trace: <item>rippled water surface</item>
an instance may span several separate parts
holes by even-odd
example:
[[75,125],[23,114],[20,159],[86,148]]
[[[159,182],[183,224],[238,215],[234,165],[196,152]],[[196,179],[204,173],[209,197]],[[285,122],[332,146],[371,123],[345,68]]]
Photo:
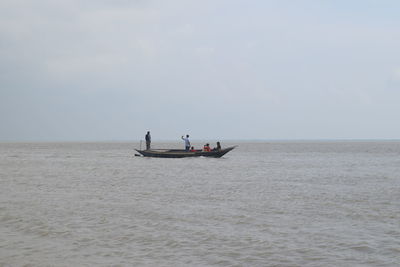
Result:
[[[239,147],[220,159],[200,158],[174,159],[159,159],[134,157],[134,143],[52,143],[0,144],[0,266],[314,266],[398,266],[400,259],[400,142],[292,142],[250,143],[240,142]],[[181,143],[155,144],[160,147],[180,147]]]

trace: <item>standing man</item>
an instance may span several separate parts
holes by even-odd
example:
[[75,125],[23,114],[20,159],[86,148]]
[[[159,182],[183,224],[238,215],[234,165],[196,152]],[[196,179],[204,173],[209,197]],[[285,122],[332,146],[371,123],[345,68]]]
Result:
[[190,150],[190,146],[189,135],[188,136],[187,134],[185,139],[183,135],[181,138],[185,141],[185,150],[188,151]]
[[145,137],[146,143],[146,150],[150,150],[151,142],[151,138],[150,131],[148,131]]

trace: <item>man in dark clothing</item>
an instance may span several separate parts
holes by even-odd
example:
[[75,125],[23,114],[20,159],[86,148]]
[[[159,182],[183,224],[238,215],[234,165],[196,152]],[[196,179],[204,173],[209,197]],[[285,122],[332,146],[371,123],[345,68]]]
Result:
[[151,138],[150,131],[148,131],[145,137],[146,143],[146,150],[150,150],[151,140]]

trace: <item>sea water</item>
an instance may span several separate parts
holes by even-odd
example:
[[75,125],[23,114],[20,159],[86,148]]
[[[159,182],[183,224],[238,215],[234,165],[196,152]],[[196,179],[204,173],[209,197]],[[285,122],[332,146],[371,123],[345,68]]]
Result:
[[[0,143],[0,266],[400,266],[400,142],[332,142],[246,142],[222,143],[223,147],[235,144],[240,146],[221,158],[200,158],[166,159],[136,157],[133,148],[140,146],[134,143]],[[181,143],[154,143],[152,146],[181,148]]]

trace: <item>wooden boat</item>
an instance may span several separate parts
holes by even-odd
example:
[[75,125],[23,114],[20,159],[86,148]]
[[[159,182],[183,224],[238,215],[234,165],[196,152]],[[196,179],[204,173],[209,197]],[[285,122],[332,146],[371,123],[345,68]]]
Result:
[[138,152],[143,156],[146,157],[170,158],[174,158],[195,157],[199,157],[201,156],[206,157],[210,157],[219,158],[235,148],[237,146],[231,146],[233,147],[228,147],[223,149],[217,150],[213,150],[209,152],[199,150],[197,151],[192,151],[194,152],[189,151],[174,149],[161,149],[141,150],[135,150]]

